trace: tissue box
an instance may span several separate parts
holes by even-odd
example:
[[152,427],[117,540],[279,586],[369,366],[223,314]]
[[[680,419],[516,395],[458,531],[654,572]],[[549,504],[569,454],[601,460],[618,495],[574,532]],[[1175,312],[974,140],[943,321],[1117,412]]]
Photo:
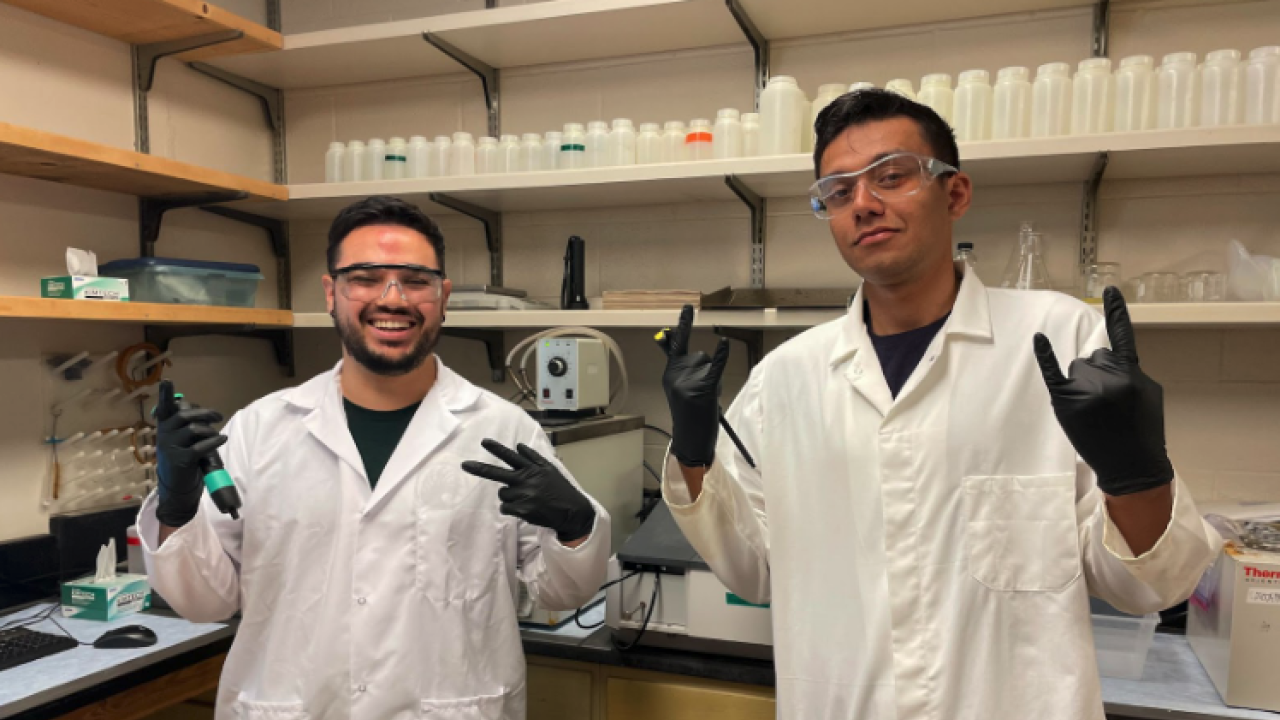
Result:
[[121,574],[112,579],[95,583],[94,575],[62,584],[62,613],[64,617],[91,620],[110,621],[151,607],[151,590],[146,575]]
[[63,276],[41,278],[41,298],[52,298],[121,301],[130,301],[128,280],[106,277]]

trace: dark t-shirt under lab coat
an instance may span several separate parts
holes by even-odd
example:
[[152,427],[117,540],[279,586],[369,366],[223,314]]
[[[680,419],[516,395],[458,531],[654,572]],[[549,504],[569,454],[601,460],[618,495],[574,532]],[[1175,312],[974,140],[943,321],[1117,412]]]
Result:
[[371,487],[375,488],[380,476],[420,405],[420,402],[401,409],[389,411],[374,411],[354,404],[344,398],[343,402],[349,430],[362,459]]
[[869,309],[864,304],[864,315],[866,319],[868,335],[876,351],[884,376],[892,395],[896,399],[900,391],[912,374],[935,336],[949,317],[950,313],[938,320],[926,326],[901,333],[884,336],[877,336],[873,330]]

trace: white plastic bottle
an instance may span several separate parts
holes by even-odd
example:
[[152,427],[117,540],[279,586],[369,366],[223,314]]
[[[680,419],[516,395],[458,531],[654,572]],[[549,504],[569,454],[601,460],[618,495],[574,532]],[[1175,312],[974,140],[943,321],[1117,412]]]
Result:
[[374,138],[367,143],[365,154],[365,175],[367,180],[375,181],[384,179],[385,154],[386,146],[382,139]]
[[563,139],[563,133],[558,131],[550,131],[544,134],[543,145],[543,156],[542,169],[549,171],[560,169],[560,156]]
[[498,142],[496,138],[487,136],[479,138],[475,149],[474,163],[476,174],[495,174],[501,172]]
[[699,161],[713,159],[713,141],[714,137],[710,120],[703,118],[692,119],[686,135],[686,158],[693,161]]
[[663,142],[660,126],[656,123],[642,123],[640,127],[636,142],[636,163],[641,165],[654,164],[662,162],[663,152]]
[[742,126],[739,113],[736,109],[726,108],[718,111],[716,120],[712,132],[712,156],[716,159],[728,159],[742,157],[743,153],[743,139]]
[[953,126],[957,142],[971,142],[989,140],[991,136],[991,119],[993,103],[993,90],[989,81],[989,74],[986,70],[976,69],[960,73],[959,80],[955,93]]
[[811,111],[808,119],[806,132],[809,139],[805,145],[806,151],[811,151],[813,147],[813,140],[816,135],[815,127],[817,118],[821,111],[841,96],[847,92],[847,87],[843,84],[824,84],[819,87],[818,94],[811,104]]
[[892,79],[886,84],[885,89],[889,91],[897,93],[912,100],[918,100],[910,79]]
[[630,166],[636,164],[637,146],[636,148],[637,135],[631,119],[617,118],[612,121],[609,135],[607,164],[614,166]]
[[851,92],[855,92],[867,89],[875,89],[876,87],[873,83],[862,81],[851,83],[848,89]]
[[410,136],[407,151],[406,178],[424,178],[428,176],[429,148],[430,144],[424,136]]
[[802,134],[806,133],[804,113],[798,101],[804,97],[792,76],[773,76],[761,94],[759,111],[761,132],[760,155],[767,156],[801,153],[803,145]]
[[812,118],[812,102],[803,89],[796,86],[799,91],[797,100],[801,117],[801,153],[811,153],[814,145],[814,138]]
[[579,169],[587,167],[586,160],[586,137],[583,125],[579,123],[567,123],[564,128],[558,161],[558,169]]
[[343,176],[347,182],[357,182],[365,179],[366,162],[364,156],[366,151],[364,142],[359,140],[352,140],[347,144],[343,160]]
[[450,175],[449,170],[452,139],[447,136],[437,136],[433,143],[433,148],[429,152],[429,177],[444,177]]
[[585,143],[586,166],[592,168],[605,167],[609,165],[609,125],[603,121],[593,121],[588,124]]
[[1079,63],[1073,86],[1072,135],[1092,135],[1111,132],[1113,117],[1113,99],[1114,89],[1110,58],[1101,57],[1085,59]]
[[1023,139],[1030,137],[1030,128],[1032,87],[1030,81],[1030,72],[1028,68],[1015,66],[1003,68],[998,72],[993,94],[992,139],[998,140]]
[[343,170],[343,163],[345,152],[345,145],[341,142],[331,142],[325,156],[325,183],[336,183],[344,181]]
[[453,136],[453,140],[449,153],[449,176],[467,176],[475,174],[475,147],[473,136],[466,132],[456,132]]
[[384,159],[384,179],[392,180],[406,178],[407,158],[407,145],[404,139],[399,137],[392,137],[388,143]]
[[1203,127],[1220,127],[1240,124],[1243,115],[1244,85],[1243,67],[1240,62],[1240,51],[1232,49],[1224,49],[1208,53],[1200,72],[1201,101],[1199,119],[1199,125]]
[[1060,136],[1070,133],[1072,80],[1069,75],[1070,69],[1066,63],[1048,63],[1038,67],[1032,91],[1031,137],[1036,138]]
[[1280,46],[1264,46],[1251,50],[1245,70],[1245,104],[1244,121],[1251,125],[1273,124],[1280,123]]
[[931,108],[946,122],[951,124],[953,115],[954,93],[951,87],[951,75],[944,73],[935,73],[924,76],[921,81],[921,88],[917,98],[920,103]]
[[1195,53],[1185,52],[1166,54],[1157,73],[1157,120],[1156,127],[1160,129],[1194,128],[1198,123],[1199,98],[1198,93],[1198,72]]
[[519,159],[516,171],[521,172],[529,172],[543,170],[544,153],[541,136],[535,133],[526,133],[522,137],[519,149]]
[[1156,120],[1156,87],[1154,59],[1147,55],[1136,55],[1123,58],[1115,75],[1115,108],[1113,130],[1117,132],[1133,132],[1154,129]]
[[501,135],[498,144],[498,173],[505,173],[518,172],[520,165],[521,139],[516,135]]
[[662,161],[663,163],[683,162],[688,159],[685,147],[686,133],[684,123],[680,121],[669,121],[664,124]]
[[742,157],[757,157],[760,153],[760,129],[758,113],[746,113],[741,115],[742,143]]

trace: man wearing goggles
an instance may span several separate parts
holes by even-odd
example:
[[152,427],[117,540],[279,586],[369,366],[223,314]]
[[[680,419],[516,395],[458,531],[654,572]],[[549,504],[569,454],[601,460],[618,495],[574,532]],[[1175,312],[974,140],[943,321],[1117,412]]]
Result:
[[[1201,519],[1165,452],[1161,387],[1142,372],[1124,299],[1110,288],[1103,317],[1071,297],[1052,292],[989,289],[952,258],[953,225],[967,213],[973,192],[950,129],[932,110],[888,91],[868,90],[844,95],[817,117],[811,209],[828,224],[842,259],[864,280],[846,316],[801,334],[758,363],[726,415],[747,453],[718,430],[718,402],[727,340],[712,357],[687,351],[693,313],[688,307],[670,338],[663,383],[673,419],[673,438],[664,475],[664,496],[683,531],[725,585],[748,601],[772,603],[779,717],[794,720],[1072,720],[1104,718],[1090,620],[1090,594],[1132,613],[1153,612],[1186,599],[1217,551],[1218,537]],[[1073,359],[1065,373],[1055,352]]]
[[[542,429],[523,410],[461,378],[434,356],[451,287],[444,271],[444,239],[437,226],[417,208],[392,197],[371,197],[342,211],[331,226],[323,291],[343,348],[337,367],[298,387],[261,399],[233,417],[221,435],[211,426],[222,418],[206,408],[182,411],[159,427],[161,489],[142,508],[139,523],[152,584],[184,617],[201,622],[243,616],[219,686],[216,719],[365,720],[436,716],[522,720],[525,716],[525,663],[516,617],[523,582],[535,602],[551,609],[574,609],[588,601],[604,581],[610,546],[610,518],[560,466]],[[198,461],[224,442],[223,460],[244,501],[240,520],[220,514],[201,488]]]

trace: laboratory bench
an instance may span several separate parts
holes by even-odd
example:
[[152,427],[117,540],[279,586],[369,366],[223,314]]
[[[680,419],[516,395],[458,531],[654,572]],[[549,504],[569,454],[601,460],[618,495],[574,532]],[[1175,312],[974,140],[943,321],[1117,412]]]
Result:
[[[555,629],[522,628],[523,644],[529,664],[529,720],[680,720],[711,717],[751,720],[775,717],[772,664],[767,661],[644,647],[623,651],[616,648],[607,627],[589,628],[603,619],[602,604],[582,614],[583,630],[571,621]],[[133,650],[99,650],[84,646],[0,673],[0,720],[90,719],[135,720],[215,689],[237,623],[192,624],[166,611],[155,610],[107,623],[59,620],[74,635],[87,643],[107,629],[125,624],[146,624],[160,637],[156,647]],[[1140,682],[1102,678],[1103,695],[1109,718],[1181,720],[1280,720],[1280,714],[1225,707],[1184,638],[1178,635],[1158,633]],[[48,621],[32,629],[58,632]],[[35,614],[47,605],[37,605],[20,612]]]

